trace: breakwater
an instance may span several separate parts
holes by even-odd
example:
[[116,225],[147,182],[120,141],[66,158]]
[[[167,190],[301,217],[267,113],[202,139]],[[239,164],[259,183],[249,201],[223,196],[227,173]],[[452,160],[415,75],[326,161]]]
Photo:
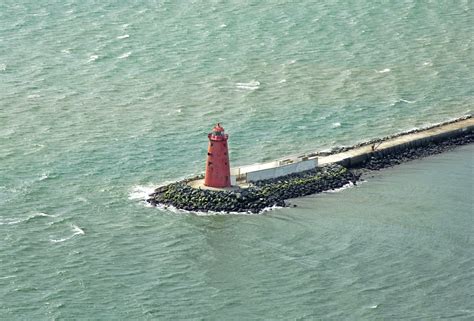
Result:
[[[322,165],[334,163],[350,168],[363,166],[371,157],[384,158],[392,158],[409,150],[418,150],[421,158],[421,150],[425,150],[424,154],[429,155],[435,153],[435,148],[432,146],[438,145],[440,152],[444,150],[449,146],[456,146],[455,140],[459,144],[469,143],[469,137],[474,130],[474,120],[470,115],[422,129],[417,129],[378,139],[347,147],[340,147],[336,148],[330,152],[322,153],[318,153],[318,163]],[[427,152],[431,149],[431,153]]]
[[405,146],[404,148],[380,151],[376,151],[367,155],[366,159],[362,162],[355,164],[352,168],[360,168],[370,170],[377,170],[397,165],[408,161],[425,157],[441,153],[452,149],[458,146],[469,144],[474,142],[474,133],[471,131],[464,133],[460,136],[446,137],[445,140],[437,141],[429,141],[422,145]]
[[249,187],[226,191],[194,188],[188,185],[188,181],[177,182],[156,189],[147,202],[154,205],[171,206],[188,211],[241,212],[257,213],[272,206],[286,206],[285,200],[333,189],[340,188],[347,184],[357,182],[358,176],[342,166],[336,164],[332,164],[311,170],[292,174],[277,178],[259,181]]
[[258,181],[244,187],[237,186],[231,190],[214,190],[191,187],[191,182],[202,177],[185,180],[157,188],[147,201],[152,205],[169,206],[188,211],[239,212],[259,213],[266,208],[277,206],[288,206],[287,200],[293,198],[320,193],[324,191],[340,188],[348,184],[355,184],[367,170],[377,170],[399,164],[403,162],[436,154],[474,141],[474,121],[470,116],[460,119],[425,129],[400,134],[350,147],[341,148],[339,152],[327,153],[319,157],[319,166],[314,169],[279,177]]

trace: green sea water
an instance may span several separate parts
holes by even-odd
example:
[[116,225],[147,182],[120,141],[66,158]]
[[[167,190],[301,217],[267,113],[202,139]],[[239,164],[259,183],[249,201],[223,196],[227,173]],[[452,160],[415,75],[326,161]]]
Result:
[[0,1],[0,320],[314,320],[474,319],[473,182],[473,146],[466,146],[447,153],[412,162],[373,174],[356,187],[292,201],[299,207],[273,210],[260,215],[228,215],[206,216],[148,208],[143,200],[152,187],[204,171],[208,131],[219,120],[230,135],[231,164],[240,165],[273,159],[285,155],[346,145],[459,117],[472,112],[474,93],[473,36],[474,6],[472,1],[327,1],[91,1],[5,1]]

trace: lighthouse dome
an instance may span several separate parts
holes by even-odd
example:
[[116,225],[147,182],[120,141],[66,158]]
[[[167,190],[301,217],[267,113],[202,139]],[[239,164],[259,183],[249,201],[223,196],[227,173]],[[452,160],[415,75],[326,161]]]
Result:
[[213,133],[217,132],[221,132],[222,135],[224,131],[224,128],[219,124],[221,123],[217,123],[213,129],[212,130]]

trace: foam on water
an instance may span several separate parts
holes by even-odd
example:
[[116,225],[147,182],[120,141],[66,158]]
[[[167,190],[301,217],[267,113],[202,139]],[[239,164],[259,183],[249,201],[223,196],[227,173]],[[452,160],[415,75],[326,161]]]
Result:
[[72,228],[73,234],[67,237],[58,239],[51,239],[49,240],[53,243],[61,243],[69,240],[78,235],[85,235],[85,232],[81,228],[76,225],[72,224],[71,226]]
[[99,57],[99,55],[91,55],[87,61],[88,63],[96,61]]
[[130,51],[128,52],[127,52],[119,56],[118,59],[122,59],[127,58],[130,56],[132,52]]
[[49,175],[48,173],[44,173],[40,176],[39,181],[42,181],[47,179],[49,178],[48,174]]
[[407,104],[411,104],[416,103],[416,101],[412,101],[404,99],[398,99],[396,100],[391,103],[390,104],[391,107],[394,106]]
[[[282,207],[274,205],[274,206],[264,208],[258,213],[247,212],[223,211],[218,212],[216,211],[206,211],[208,212],[200,211],[190,211],[182,209],[179,209],[171,205],[158,204],[155,206],[151,206],[151,207],[155,207],[159,210],[165,212],[170,212],[176,214],[189,214],[199,216],[214,216],[237,215],[257,215],[261,214],[278,209],[281,209]],[[150,206],[147,202],[148,206],[149,208]]]
[[54,215],[52,215],[41,212],[37,212],[24,218],[9,218],[1,219],[0,221],[0,225],[14,225],[22,223],[28,222],[37,218],[46,217],[57,217]]
[[339,188],[329,190],[322,192],[325,193],[337,193],[345,190],[348,189],[355,187],[366,182],[365,180],[360,180],[362,181],[358,181],[355,185],[353,182],[350,182],[346,184]]
[[118,35],[117,39],[126,39],[130,37],[128,34],[123,35],[119,36]]
[[22,222],[26,220],[18,219],[5,219],[1,221],[0,220],[0,225],[14,225]]
[[139,185],[132,187],[128,195],[128,199],[131,200],[139,200],[144,201],[148,199],[150,195],[154,192],[156,188],[167,185],[168,184],[172,182],[168,182],[163,184],[155,185],[152,184],[148,185]]
[[253,80],[247,83],[236,83],[236,88],[246,90],[251,90],[251,91],[259,89],[260,85],[260,82],[255,80]]

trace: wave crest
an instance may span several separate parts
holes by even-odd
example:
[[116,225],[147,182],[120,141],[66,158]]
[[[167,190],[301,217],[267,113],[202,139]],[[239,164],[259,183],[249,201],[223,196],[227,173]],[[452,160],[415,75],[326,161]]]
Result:
[[260,85],[260,82],[255,80],[253,80],[247,83],[236,83],[236,88],[246,90],[255,90],[259,89]]
[[74,224],[70,226],[73,228],[73,234],[70,236],[64,238],[58,239],[51,239],[49,240],[53,243],[61,243],[71,239],[76,236],[79,235],[85,235],[85,231],[76,225],[75,226]]

